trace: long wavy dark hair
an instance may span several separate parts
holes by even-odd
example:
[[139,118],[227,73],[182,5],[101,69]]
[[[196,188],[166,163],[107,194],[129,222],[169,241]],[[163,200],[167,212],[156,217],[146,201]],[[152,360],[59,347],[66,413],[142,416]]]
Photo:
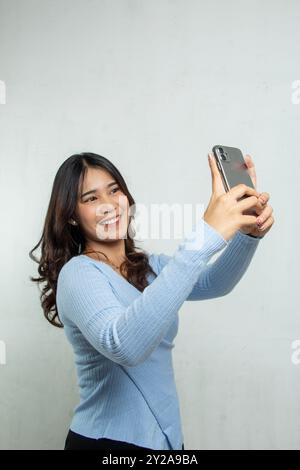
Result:
[[[129,207],[136,204],[124,180],[119,171],[109,159],[97,154],[84,152],[72,155],[64,161],[58,170],[54,180],[41,238],[37,244],[29,253],[29,257],[38,264],[38,272],[40,277],[35,278],[30,276],[31,281],[39,283],[46,283],[40,293],[40,299],[45,318],[53,325],[59,327],[64,326],[60,319],[56,303],[56,297],[57,281],[59,273],[64,264],[73,257],[78,255],[85,250],[85,238],[79,226],[70,224],[69,220],[75,217],[78,192],[82,185],[84,177],[88,168],[99,167],[106,170],[117,182],[121,190],[128,197]],[[126,277],[130,283],[142,292],[148,286],[147,274],[152,273],[156,278],[156,274],[150,266],[148,256],[141,248],[136,247],[134,239],[130,235],[131,230],[127,230],[127,234],[124,239],[126,260],[120,266],[121,273],[126,272]],[[41,245],[41,256],[38,260],[32,253]],[[128,228],[134,215],[130,214]]]

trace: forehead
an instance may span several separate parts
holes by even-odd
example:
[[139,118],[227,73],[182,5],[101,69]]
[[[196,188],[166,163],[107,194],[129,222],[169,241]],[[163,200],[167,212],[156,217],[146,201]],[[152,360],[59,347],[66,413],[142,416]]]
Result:
[[107,170],[99,168],[92,168],[88,167],[85,174],[81,184],[82,184],[82,192],[89,191],[87,190],[94,189],[99,189],[99,192],[100,191],[106,187],[107,183],[114,180],[114,179]]

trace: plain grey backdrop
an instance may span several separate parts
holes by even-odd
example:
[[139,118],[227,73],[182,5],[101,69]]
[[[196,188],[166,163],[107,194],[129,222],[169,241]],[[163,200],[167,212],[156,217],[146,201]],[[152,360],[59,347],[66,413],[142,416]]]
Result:
[[[0,365],[0,449],[62,449],[78,394],[72,351],[62,330],[54,328],[43,317],[37,285],[30,282],[29,275],[37,275],[36,264],[29,259],[28,252],[39,240],[55,174],[62,162],[74,152],[89,151],[98,153],[112,160],[122,173],[136,201],[142,203],[208,203],[211,193],[211,179],[206,153],[216,144],[236,146],[252,156],[256,166],[259,191],[269,191],[276,223],[261,242],[246,274],[230,294],[224,297],[200,302],[185,302],[180,311],[180,325],[173,352],[186,449],[295,449],[300,447],[300,365],[292,362],[292,342],[300,338],[299,305],[299,149],[300,103],[291,97],[300,77],[299,55],[300,33],[299,25],[300,3],[295,0],[276,1],[112,0],[0,0],[0,79],[6,86],[6,102],[0,105],[1,310],[0,315],[0,338],[6,349],[6,363]],[[156,252],[173,253],[180,241],[174,240],[147,240],[139,245]]]

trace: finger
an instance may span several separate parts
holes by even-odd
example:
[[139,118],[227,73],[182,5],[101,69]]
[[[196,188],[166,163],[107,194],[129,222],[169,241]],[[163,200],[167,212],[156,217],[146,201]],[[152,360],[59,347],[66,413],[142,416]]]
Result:
[[[269,207],[267,204],[263,204],[260,202],[260,198],[259,200],[258,198],[256,206],[254,208],[255,213],[259,216],[262,214],[267,210],[267,212],[264,213],[267,214],[269,209],[266,208],[271,208],[272,212],[273,210],[270,205]],[[247,214],[246,210],[244,213],[246,213]]]
[[259,200],[262,204],[263,205],[264,205],[269,201],[270,197],[269,193],[265,192],[264,192],[260,194]]
[[258,199],[256,209],[257,213],[260,214],[264,211],[266,207],[268,207],[267,203],[263,204],[260,200],[261,199]]
[[273,225],[275,221],[273,216],[270,216],[264,223],[264,224],[259,227],[258,228],[259,232],[265,232],[265,231],[270,229]]
[[257,204],[257,205],[253,207],[248,210],[242,210],[243,214],[248,215],[252,215],[252,214],[257,216],[258,218],[261,215],[264,210],[264,208],[260,207],[261,206]]
[[240,211],[243,212],[247,210],[247,209],[254,208],[254,210],[256,210],[257,204],[257,197],[255,196],[250,196],[248,197],[247,197],[238,201],[237,205],[238,205]]
[[252,158],[249,154],[246,154],[244,157],[245,160],[248,168],[252,168],[255,167],[254,162]]
[[256,225],[256,218],[255,216],[247,215],[243,215],[242,213],[241,218],[241,224],[244,228],[244,226],[249,226],[251,228]]
[[220,195],[224,194],[226,191],[224,187],[223,181],[214,156],[212,153],[209,153],[210,158],[209,159],[209,163],[211,171],[212,181],[212,192],[216,194],[217,196]]
[[239,184],[235,186],[231,188],[230,192],[233,197],[237,200],[241,198],[243,196],[255,196],[259,199],[260,193],[256,191],[257,190],[244,184]]
[[257,220],[257,224],[260,224],[261,226],[266,223],[267,220],[271,217],[273,212],[273,208],[270,206],[268,206],[259,216]]
[[252,158],[250,155],[246,154],[244,158],[247,168],[248,173],[256,189],[257,185],[257,179],[255,166]]

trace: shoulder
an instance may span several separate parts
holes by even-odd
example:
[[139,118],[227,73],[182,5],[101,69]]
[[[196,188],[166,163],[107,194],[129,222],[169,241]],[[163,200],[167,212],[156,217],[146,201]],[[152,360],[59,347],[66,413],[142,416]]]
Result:
[[58,278],[58,282],[63,278],[69,274],[70,274],[78,269],[79,266],[82,265],[83,261],[83,259],[80,259],[79,256],[74,256],[63,265],[59,273]]
[[164,267],[169,261],[172,257],[172,256],[162,253],[152,253],[148,255],[149,263],[152,268],[156,273],[158,275]]
[[110,295],[111,287],[108,276],[103,270],[102,266],[91,258],[78,255],[72,258],[64,264],[59,273],[57,281],[56,296],[56,302],[60,317],[64,323],[70,314],[74,315],[77,308],[83,311],[95,302],[104,297]]
[[66,262],[61,269],[58,276],[57,282],[58,286],[63,283],[65,283],[70,280],[72,283],[84,277],[86,279],[95,275],[98,277],[100,276],[105,277],[105,273],[100,263],[87,256],[80,255],[76,255]]

